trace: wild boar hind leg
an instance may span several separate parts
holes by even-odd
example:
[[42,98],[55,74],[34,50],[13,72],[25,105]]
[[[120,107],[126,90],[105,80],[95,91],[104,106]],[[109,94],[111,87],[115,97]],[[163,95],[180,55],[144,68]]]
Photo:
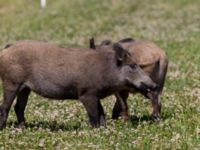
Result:
[[92,127],[96,127],[97,128],[101,126],[106,126],[105,116],[104,111],[99,99],[95,96],[89,95],[84,95],[79,98],[80,100],[83,104],[86,109],[87,113],[89,117],[90,123]]
[[148,93],[147,95],[150,99],[152,103],[153,109],[152,115],[153,119],[158,120],[160,120],[161,116],[161,108],[162,106],[160,100],[160,93],[159,95],[158,91],[153,91],[155,92]]

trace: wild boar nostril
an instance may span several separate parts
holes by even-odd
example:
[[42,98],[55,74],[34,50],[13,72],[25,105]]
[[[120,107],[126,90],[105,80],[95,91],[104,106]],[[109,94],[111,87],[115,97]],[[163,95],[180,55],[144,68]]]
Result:
[[149,84],[144,83],[146,82],[141,82],[141,87],[142,89],[148,91],[146,92],[150,92],[156,90],[158,88],[157,84],[153,83]]

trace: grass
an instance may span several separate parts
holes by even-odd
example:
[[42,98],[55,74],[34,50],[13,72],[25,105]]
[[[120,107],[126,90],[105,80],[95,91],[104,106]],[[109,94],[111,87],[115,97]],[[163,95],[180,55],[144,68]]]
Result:
[[[27,128],[23,130],[14,127],[16,117],[12,108],[9,115],[7,128],[0,132],[0,149],[199,149],[200,145],[200,57],[199,48],[200,50],[200,0],[171,0],[165,1],[157,0],[153,1],[147,0],[140,1],[124,0],[120,0],[116,1],[112,0],[107,1],[87,0],[78,0],[74,1],[66,0],[62,0],[58,1],[48,0],[46,9],[40,10],[39,1],[23,0],[20,1],[0,0],[0,48],[3,48],[6,44],[14,42],[18,40],[27,39],[43,40],[66,46],[75,46],[88,47],[88,39],[93,36],[99,41],[106,39],[110,39],[117,40],[126,37],[133,37],[137,39],[147,39],[155,42],[167,52],[170,62],[166,83],[162,98],[163,108],[162,112],[163,120],[159,123],[152,122],[149,117],[152,108],[149,101],[138,94],[129,97],[129,104],[131,117],[130,121],[125,123],[121,120],[115,121],[111,120],[111,113],[115,100],[113,96],[109,97],[102,101],[107,115],[107,128],[91,129],[87,121],[87,116],[85,110],[80,102],[76,101],[50,101],[34,94],[31,95],[26,111],[27,124]],[[2,98],[2,89],[0,86],[0,94]]]

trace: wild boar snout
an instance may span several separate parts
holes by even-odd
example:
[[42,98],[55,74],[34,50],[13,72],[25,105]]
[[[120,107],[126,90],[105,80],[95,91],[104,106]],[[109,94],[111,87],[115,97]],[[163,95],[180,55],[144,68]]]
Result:
[[152,81],[150,77],[146,75],[144,71],[139,67],[140,66],[136,64],[133,64],[129,65],[125,67],[124,68],[124,74],[126,77],[126,83],[129,88],[133,88],[138,90],[139,91],[152,91],[156,89],[157,88],[157,84]]
[[149,80],[149,79],[144,82],[141,82],[141,87],[142,91],[145,91],[147,88],[147,91],[152,91],[156,90],[158,86],[156,85],[158,84],[154,83],[151,79]]

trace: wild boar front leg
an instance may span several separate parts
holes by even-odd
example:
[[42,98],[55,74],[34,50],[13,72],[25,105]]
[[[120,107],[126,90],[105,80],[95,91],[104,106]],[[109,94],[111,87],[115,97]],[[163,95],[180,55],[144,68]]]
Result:
[[82,102],[85,107],[89,117],[90,122],[92,127],[96,127],[97,128],[101,126],[105,126],[106,124],[104,111],[99,99],[94,96],[81,96],[80,99],[81,103]]
[[25,125],[25,120],[24,113],[26,105],[27,105],[28,97],[30,93],[30,89],[26,88],[25,88],[21,90],[17,96],[17,102],[15,106],[15,111],[17,118],[19,127],[24,127]]
[[2,129],[6,127],[6,124],[8,116],[10,109],[11,106],[17,94],[18,88],[19,90],[19,85],[17,85],[12,82],[7,81],[3,81],[3,102],[1,106],[0,107],[0,129]]
[[128,120],[130,116],[129,115],[128,109],[127,100],[129,94],[128,91],[122,91],[120,92],[115,95],[116,97],[116,102],[113,109],[112,116],[113,119],[118,119],[120,115],[121,116],[123,116],[121,117],[125,120]]

